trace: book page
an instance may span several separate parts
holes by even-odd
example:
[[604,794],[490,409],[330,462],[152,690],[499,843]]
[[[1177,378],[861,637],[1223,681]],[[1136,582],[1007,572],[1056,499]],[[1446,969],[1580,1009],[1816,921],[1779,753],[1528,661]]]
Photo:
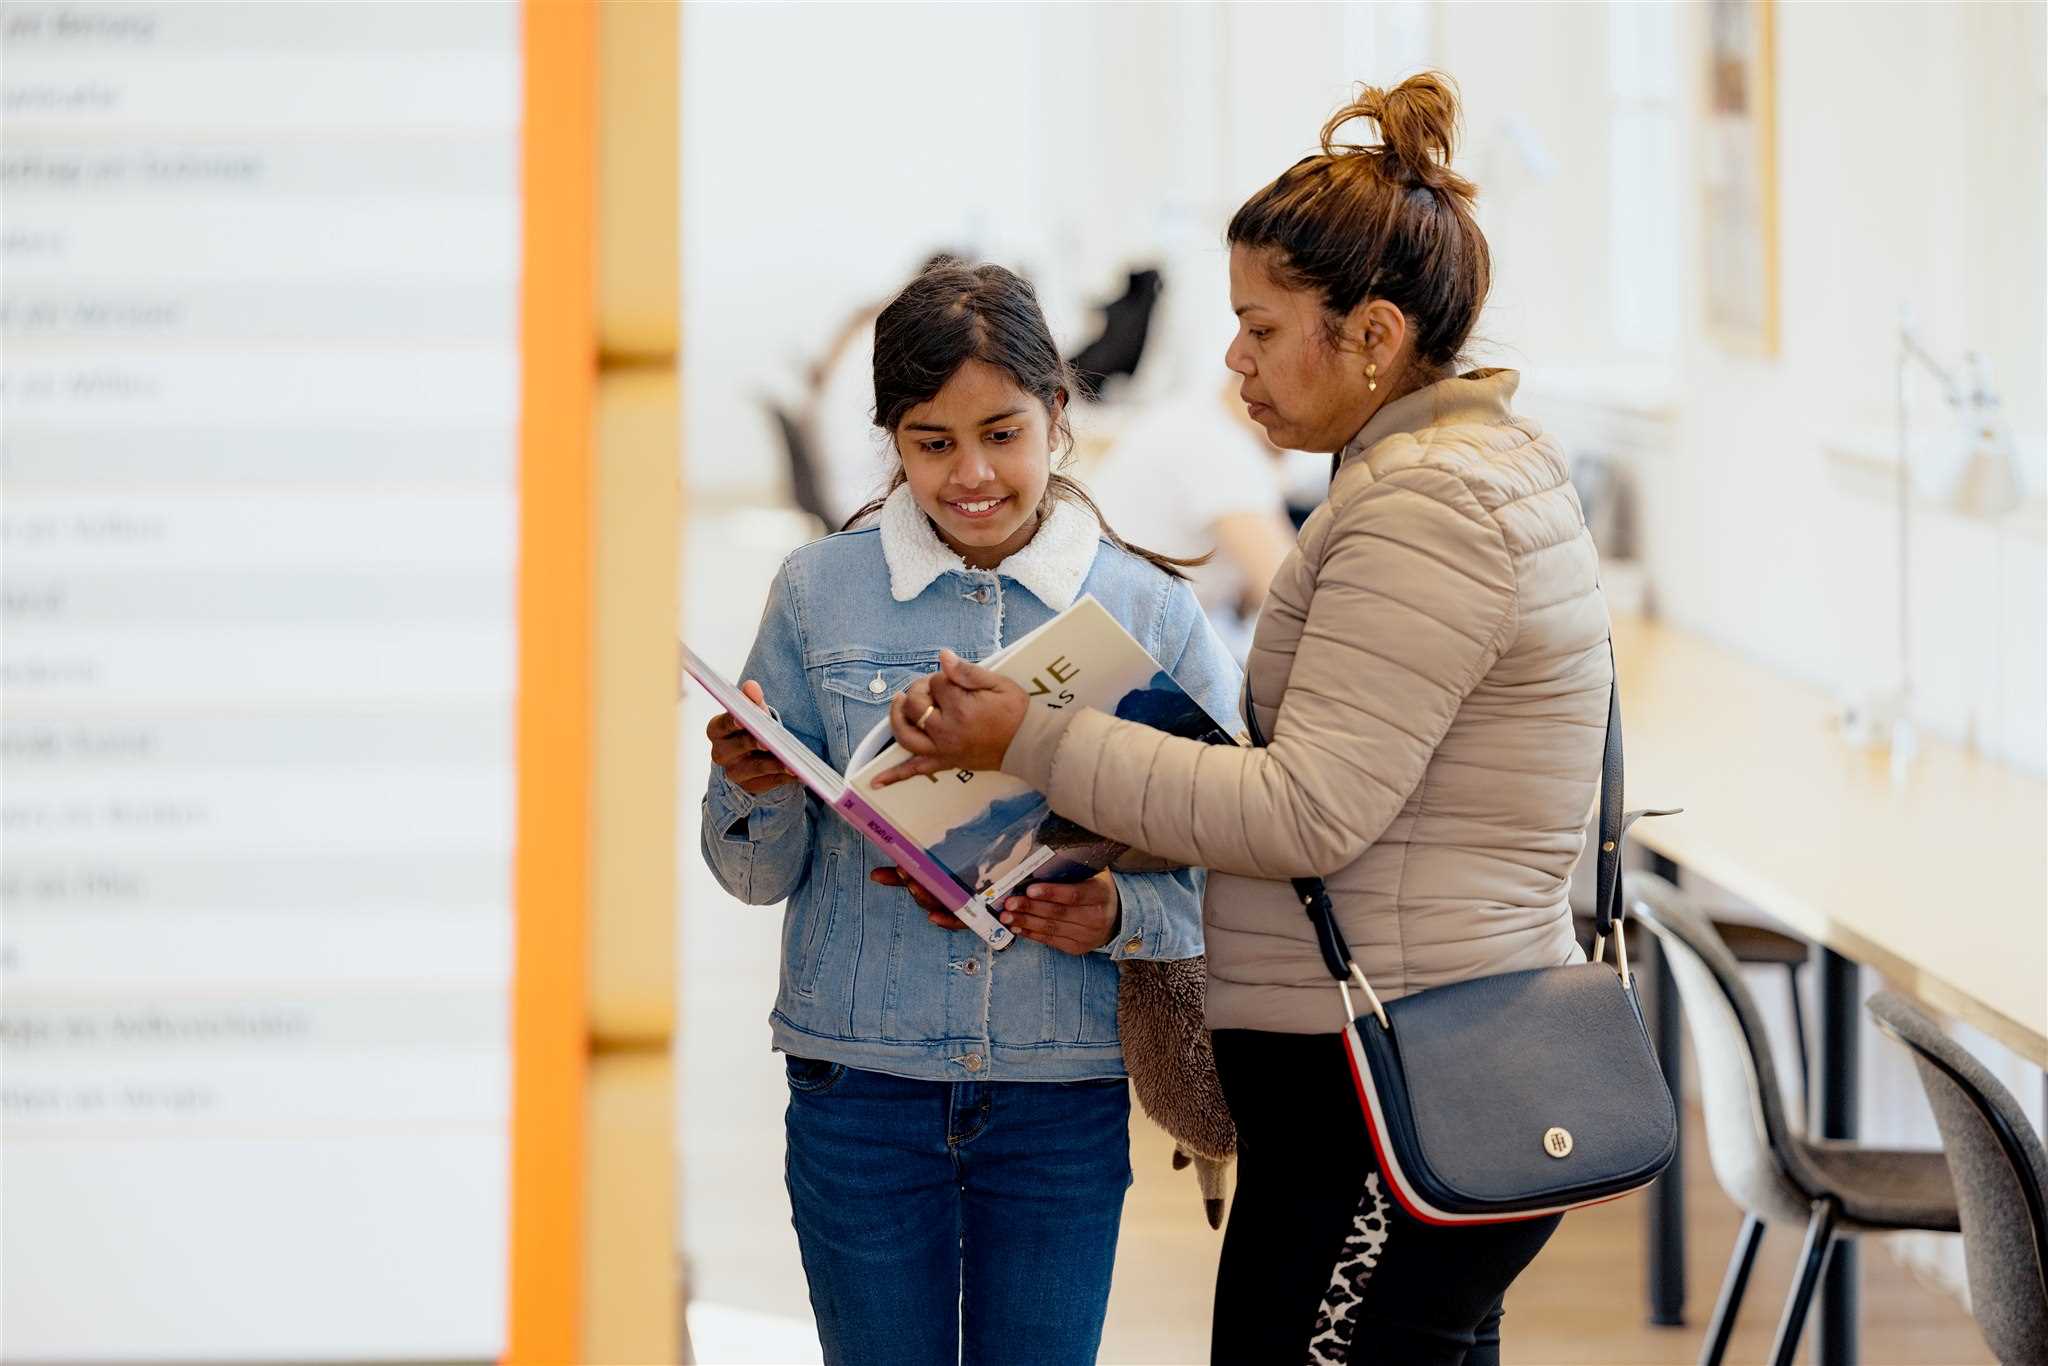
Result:
[[892,727],[888,717],[883,718],[854,747],[849,757],[846,768],[849,773],[858,773],[875,758],[894,744]]
[[[895,745],[891,722],[886,717],[872,728],[852,749],[846,767],[847,774],[858,774],[886,750]],[[979,663],[985,668],[997,668],[1017,650],[1026,649],[1061,621],[1065,614],[1060,615],[1017,640],[998,650]],[[897,752],[907,758],[907,752],[897,747]],[[893,766],[900,758],[882,767]],[[1082,601],[1093,602],[1092,597]]]
[[[1020,780],[1000,772],[953,771],[875,789],[874,777],[913,756],[892,741],[879,755],[853,768],[850,784],[900,828],[924,845],[965,887],[999,896],[1025,874],[1041,881],[1078,881],[1105,867],[1126,848],[1053,814],[1044,796]],[[1020,684],[1035,705],[1057,711],[1086,706],[1193,738],[1228,737],[1094,598],[1084,597],[1065,613],[985,661],[984,666]]]

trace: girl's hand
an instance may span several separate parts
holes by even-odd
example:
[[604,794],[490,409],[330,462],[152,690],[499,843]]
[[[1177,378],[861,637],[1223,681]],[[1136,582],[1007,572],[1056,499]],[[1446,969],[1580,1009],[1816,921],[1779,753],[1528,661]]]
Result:
[[944,907],[920,884],[897,866],[872,869],[869,875],[871,881],[879,885],[903,887],[931,922],[942,929],[953,930],[966,930],[966,925]]
[[[711,757],[733,785],[753,796],[759,796],[796,782],[796,776],[767,750],[728,713],[719,713],[707,726],[706,734],[711,743]],[[765,709],[767,705],[760,684],[750,680],[743,683],[742,692],[752,701]]]
[[895,698],[891,705],[891,722],[896,740],[916,757],[882,773],[875,781],[878,788],[913,777],[955,770],[999,770],[1010,743],[1027,714],[1029,700],[1021,686],[982,667],[966,662],[948,650],[941,652],[941,671],[918,681]]
[[1006,897],[1000,919],[1020,936],[1072,955],[1082,955],[1104,946],[1117,934],[1120,923],[1120,901],[1112,875],[1106,870],[1083,882],[1072,884],[1032,884],[1024,888],[1026,895]]

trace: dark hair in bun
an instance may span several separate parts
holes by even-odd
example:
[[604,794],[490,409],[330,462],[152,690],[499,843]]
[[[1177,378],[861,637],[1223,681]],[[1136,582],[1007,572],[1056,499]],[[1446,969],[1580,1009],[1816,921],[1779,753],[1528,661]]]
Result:
[[[1456,85],[1444,74],[1425,71],[1388,90],[1360,85],[1353,101],[1333,113],[1320,132],[1321,153],[1304,158],[1251,197],[1235,214],[1225,235],[1230,244],[1273,251],[1282,280],[1291,287],[1315,290],[1332,318],[1342,318],[1367,299],[1384,299],[1400,309],[1413,329],[1415,358],[1437,374],[1454,369],[1490,289],[1490,253],[1473,211],[1477,187],[1450,168],[1461,117]],[[1360,118],[1378,125],[1380,140],[1374,144],[1339,143],[1337,134]]]

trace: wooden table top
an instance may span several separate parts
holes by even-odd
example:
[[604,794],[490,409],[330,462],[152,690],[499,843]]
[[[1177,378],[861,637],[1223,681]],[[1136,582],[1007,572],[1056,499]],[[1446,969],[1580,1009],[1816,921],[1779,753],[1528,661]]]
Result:
[[1966,1021],[2038,1065],[2048,1067],[2048,784],[1982,755],[1927,737],[1903,779],[1894,783],[1888,755],[1857,749],[1838,732],[1836,703],[1823,691],[1785,678],[1711,643],[1661,623],[1618,617],[1614,636],[1624,715],[1629,806],[1685,806],[1686,814],[1638,823],[1630,839],[1721,886],[1810,939],[1870,967],[1931,1008]]

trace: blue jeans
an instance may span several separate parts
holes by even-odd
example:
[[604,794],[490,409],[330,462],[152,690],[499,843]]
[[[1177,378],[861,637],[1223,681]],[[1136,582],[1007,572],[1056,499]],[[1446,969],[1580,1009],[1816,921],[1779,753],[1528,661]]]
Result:
[[786,1182],[825,1359],[830,1366],[1079,1365],[1094,1362],[1100,1341],[1124,1197],[1130,1183],[1128,1087],[1122,1078],[1079,1082],[940,1082],[908,1079],[789,1056]]

